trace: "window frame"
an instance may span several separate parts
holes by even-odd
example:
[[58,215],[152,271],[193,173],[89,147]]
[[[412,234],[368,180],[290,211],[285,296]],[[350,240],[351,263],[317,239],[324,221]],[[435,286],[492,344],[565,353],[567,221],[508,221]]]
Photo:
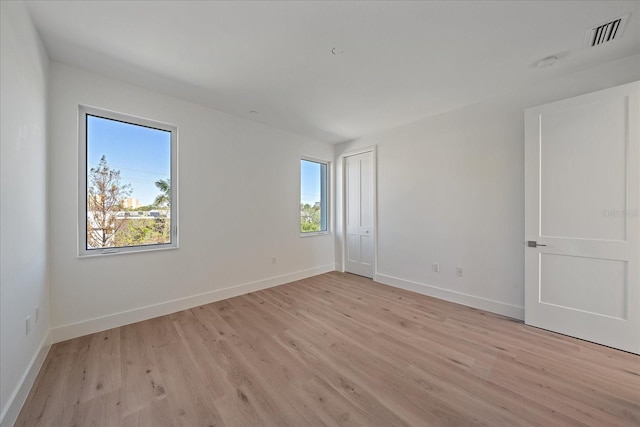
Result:
[[[331,174],[331,161],[327,160],[303,155],[300,157],[298,165],[299,170],[298,191],[298,218],[300,215],[300,204],[302,204],[302,161],[306,161],[320,164],[326,166],[325,187],[325,212],[326,230],[322,231],[315,231],[303,232],[300,228],[300,224],[298,220],[298,231],[301,237],[308,237],[322,235],[327,235],[331,234]],[[322,209],[322,199],[321,201],[321,211]]]
[[[143,252],[178,249],[178,173],[177,168],[178,146],[178,130],[177,126],[145,118],[84,105],[79,105],[78,122],[78,215],[77,219],[78,229],[78,257],[81,258]],[[171,170],[170,174],[171,184],[171,196],[170,215],[171,221],[170,242],[161,244],[91,249],[87,249],[87,195],[88,189],[87,148],[87,116],[92,116],[134,125],[170,132]]]

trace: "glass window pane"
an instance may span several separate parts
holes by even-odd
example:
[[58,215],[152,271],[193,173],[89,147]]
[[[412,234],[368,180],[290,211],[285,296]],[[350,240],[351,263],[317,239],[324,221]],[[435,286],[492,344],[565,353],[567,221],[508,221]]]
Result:
[[172,243],[171,222],[171,131],[163,130],[87,114],[86,119],[86,178],[87,182],[86,229],[86,250],[168,244]]
[[303,233],[316,232],[323,232],[327,231],[327,164],[323,163],[306,160],[301,160],[301,187],[300,210],[300,230]]

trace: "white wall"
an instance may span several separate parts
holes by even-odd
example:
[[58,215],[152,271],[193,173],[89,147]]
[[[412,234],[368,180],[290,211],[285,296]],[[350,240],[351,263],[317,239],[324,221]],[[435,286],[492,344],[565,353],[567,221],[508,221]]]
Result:
[[[491,100],[337,146],[336,155],[338,160],[342,154],[361,147],[377,145],[378,171],[378,259],[376,280],[458,302],[523,319],[524,291],[524,109],[533,106],[634,81],[640,79],[640,57],[636,55],[518,91],[507,96]],[[337,212],[342,211],[342,163],[337,160]],[[341,264],[343,239],[339,223],[336,244],[336,264]],[[431,263],[440,263],[440,273],[431,272]],[[455,268],[464,267],[464,277],[456,277]]]
[[[47,120],[46,116],[48,60],[38,36],[22,2],[0,2],[1,25],[0,82],[1,115],[0,120],[1,163],[0,228],[0,421],[2,426],[12,425],[49,347],[47,338],[49,327],[49,299],[47,274],[47,190],[46,186],[47,164]],[[24,319],[31,315],[32,331],[26,336]],[[38,305],[41,311],[40,321],[35,324],[35,310]]]
[[[260,288],[331,270],[334,266],[334,235],[299,238],[299,161],[302,154],[329,160],[334,158],[334,147],[283,131],[110,79],[53,61],[51,71],[51,93],[50,112],[51,138],[49,183],[51,190],[50,214],[51,226],[51,304],[54,341],[60,340],[170,312]],[[175,250],[77,259],[77,214],[78,104],[94,106],[177,125],[179,137],[179,249]],[[277,256],[277,263],[272,265],[272,256]]]

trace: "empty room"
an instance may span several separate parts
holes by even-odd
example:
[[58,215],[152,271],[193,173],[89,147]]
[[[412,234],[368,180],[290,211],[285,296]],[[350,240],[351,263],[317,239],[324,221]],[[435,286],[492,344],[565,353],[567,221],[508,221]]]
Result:
[[640,1],[49,1],[1,0],[0,5],[1,190],[0,221],[0,426],[151,426],[640,426]]

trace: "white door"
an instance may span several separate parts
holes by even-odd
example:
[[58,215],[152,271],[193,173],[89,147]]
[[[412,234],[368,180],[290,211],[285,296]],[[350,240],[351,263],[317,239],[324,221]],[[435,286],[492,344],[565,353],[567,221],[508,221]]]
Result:
[[640,81],[530,109],[525,112],[525,188],[525,311],[525,323],[531,325],[631,352],[640,354],[640,115],[639,104]]
[[345,181],[345,208],[346,236],[345,271],[371,278],[374,274],[374,234],[375,230],[374,223],[374,161],[372,150],[356,155],[344,157]]

